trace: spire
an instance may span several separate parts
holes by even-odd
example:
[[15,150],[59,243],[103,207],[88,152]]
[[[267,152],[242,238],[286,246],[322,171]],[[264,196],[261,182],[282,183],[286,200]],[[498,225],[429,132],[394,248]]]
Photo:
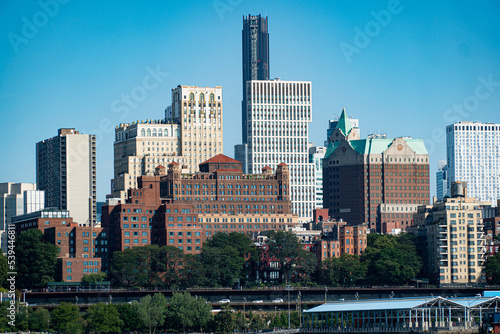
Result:
[[346,137],[350,132],[352,128],[350,121],[346,114],[345,109],[344,107],[342,111],[342,112],[337,124],[336,128],[341,130]]

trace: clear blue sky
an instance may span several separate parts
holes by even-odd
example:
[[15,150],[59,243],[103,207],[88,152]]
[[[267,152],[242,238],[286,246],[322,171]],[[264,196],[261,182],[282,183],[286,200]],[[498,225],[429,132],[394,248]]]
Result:
[[[271,77],[280,77],[284,80],[309,80],[313,86],[313,121],[310,126],[310,141],[321,145],[326,138],[327,121],[345,107],[349,115],[359,118],[362,136],[375,132],[386,132],[389,137],[406,136],[425,139],[431,158],[432,195],[437,161],[446,158],[444,128],[454,121],[465,120],[500,123],[500,3],[496,1],[284,1],[224,0],[210,1],[64,1],[56,7],[53,0],[31,1],[12,1],[0,1],[0,83],[1,147],[0,182],[35,182],[35,142],[57,135],[57,128],[74,127],[81,132],[97,134],[98,200],[102,201],[110,190],[110,181],[113,175],[113,154],[114,126],[122,122],[163,118],[165,107],[171,103],[171,89],[177,85],[222,86],[224,90],[224,153],[233,157],[233,145],[241,142],[241,41],[242,17],[251,13],[269,16]],[[149,82],[147,93],[118,113],[122,95],[140,92],[144,77],[157,69],[161,72],[157,82]],[[466,104],[461,112],[453,106]]]

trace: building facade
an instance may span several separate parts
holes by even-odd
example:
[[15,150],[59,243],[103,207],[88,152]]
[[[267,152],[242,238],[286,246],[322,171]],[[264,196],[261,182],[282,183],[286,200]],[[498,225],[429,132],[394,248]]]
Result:
[[25,214],[44,209],[44,191],[36,191],[36,184],[28,183],[15,183],[7,182],[5,183],[0,183],[0,238],[2,253],[7,253],[7,234],[5,233],[14,216]]
[[475,199],[462,196],[456,196],[439,201],[431,205],[425,205],[419,206],[418,211],[415,215],[415,225],[413,232],[423,236],[425,241],[424,248],[424,270],[428,276],[440,284],[460,284],[477,283],[483,280],[482,269],[486,254],[485,236],[483,230],[484,226],[482,218],[482,206],[487,202],[481,202]]
[[181,131],[179,123],[175,120],[147,120],[123,124],[116,127],[115,131],[114,154],[114,178],[112,182],[112,191],[113,197],[122,199],[123,203],[125,201],[128,189],[137,188],[137,177],[143,175],[150,175],[154,174],[155,168],[160,165],[164,166],[174,161],[182,165],[186,165],[186,161],[182,155],[180,145]]
[[429,159],[427,151],[422,140],[405,137],[390,139],[378,136],[376,138],[360,139],[352,127],[344,109],[336,127],[328,140],[329,144],[323,162],[323,190],[324,208],[329,208],[331,217],[337,220],[341,219],[353,225],[368,223],[368,228],[381,232],[381,219],[379,205],[384,204],[428,204],[430,195],[429,188]]
[[315,177],[315,209],[322,208],[323,206],[323,159],[326,152],[326,147],[316,146],[313,145],[309,147],[309,162],[314,165]]
[[252,80],[269,80],[270,76],[269,49],[268,18],[260,15],[249,15],[243,18],[242,43],[242,77],[243,81],[242,110],[242,143],[247,145],[247,119],[248,121],[246,99],[247,101],[247,81]]
[[445,160],[441,160],[438,164],[438,170],[436,173],[436,196],[438,200],[443,200],[445,196],[449,196],[448,189],[448,179],[447,181],[448,167]]
[[292,211],[299,216],[299,220],[307,221],[312,218],[312,212],[315,207],[315,178],[314,165],[309,163],[308,148],[308,125],[312,121],[311,100],[311,83],[307,81],[282,81],[277,79],[268,81],[260,80],[247,81],[247,114],[248,118],[247,127],[248,151],[247,162],[250,173],[259,173],[263,167],[268,166],[274,169],[279,163],[284,162],[290,167]]
[[137,177],[141,175],[153,175],[157,166],[165,166],[172,162],[179,163],[184,173],[195,173],[200,163],[218,154],[223,153],[223,116],[222,87],[202,87],[180,85],[172,90],[172,105],[165,110],[165,119],[140,121],[117,126],[115,130],[114,157],[114,178],[112,182],[112,196],[120,199],[124,202],[128,193],[128,189],[137,189]]
[[493,206],[500,197],[500,161],[498,157],[500,156],[500,125],[491,123],[467,122],[460,122],[449,125],[446,129],[447,143],[447,158],[448,174],[447,176],[448,184],[458,181],[463,181],[467,182],[469,196],[482,201],[490,201]]
[[106,232],[101,228],[75,223],[68,210],[63,210],[48,208],[47,209],[13,217],[12,221],[15,226],[17,235],[29,229],[38,229],[44,233],[44,239],[53,244],[59,248],[57,275],[56,279],[67,282],[79,282],[84,275],[102,272],[102,262],[108,260],[108,240]]
[[38,189],[45,191],[45,207],[58,208],[62,210],[68,210],[75,221],[80,224],[89,224],[96,221],[96,144],[94,135],[81,134],[73,128],[58,129],[58,136],[41,141],[36,144],[36,169]]

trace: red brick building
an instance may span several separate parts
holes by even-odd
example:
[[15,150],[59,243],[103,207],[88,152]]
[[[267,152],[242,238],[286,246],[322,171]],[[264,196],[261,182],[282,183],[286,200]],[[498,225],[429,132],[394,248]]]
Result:
[[84,274],[100,273],[102,263],[101,258],[108,260],[108,240],[106,232],[101,227],[81,226],[76,223],[74,223],[67,210],[60,210],[47,208],[41,211],[14,217],[13,222],[16,228],[16,234],[18,235],[24,231],[35,228],[43,232],[45,240],[53,244],[59,248],[58,265],[58,273],[57,280],[62,280],[66,282],[79,282]]
[[331,257],[339,257],[344,253],[349,254],[360,255],[366,249],[367,243],[367,238],[368,230],[366,225],[352,226],[348,225],[344,222],[339,222],[330,234],[326,235],[318,242],[317,253],[318,261],[322,261]]
[[268,167],[263,168],[263,174],[243,174],[241,162],[220,154],[200,164],[200,172],[193,174],[181,174],[181,166],[174,162],[169,165],[166,177],[162,177],[161,193],[162,197],[169,199],[176,203],[189,203],[195,205],[196,212],[200,214],[225,214],[229,215],[246,214],[258,215],[275,214],[291,214],[290,187],[290,173],[287,165],[283,163],[279,164],[275,173]]
[[429,159],[423,140],[404,137],[393,139],[388,139],[384,136],[372,136],[367,139],[359,139],[357,133],[352,128],[344,110],[341,115],[337,127],[330,135],[328,148],[323,161],[323,194],[324,208],[330,209],[330,215],[337,220],[342,219],[352,225],[357,225],[366,222],[369,228],[381,232],[381,218],[378,213],[380,204],[429,204]]

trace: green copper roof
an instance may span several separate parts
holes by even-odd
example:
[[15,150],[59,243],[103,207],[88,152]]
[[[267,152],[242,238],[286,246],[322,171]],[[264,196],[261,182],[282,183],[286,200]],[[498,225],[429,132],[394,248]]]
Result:
[[416,154],[428,154],[423,140],[421,139],[405,139],[406,142],[410,148],[416,152]]
[[331,142],[328,144],[327,151],[325,153],[324,159],[326,159],[336,150],[340,143],[340,142],[336,141],[338,142]]
[[347,136],[351,130],[352,128],[349,118],[346,115],[345,109],[343,109],[343,110],[337,124],[336,128],[341,130],[345,136]]
[[[387,150],[391,145],[395,139],[371,138],[373,139],[368,139],[352,140],[348,142],[353,149],[359,154],[381,154]],[[427,154],[427,152],[423,139],[405,139],[404,140],[413,151],[417,154]],[[341,142],[336,142],[332,143],[329,143],[327,150],[325,154],[325,159],[329,157],[339,146]]]

